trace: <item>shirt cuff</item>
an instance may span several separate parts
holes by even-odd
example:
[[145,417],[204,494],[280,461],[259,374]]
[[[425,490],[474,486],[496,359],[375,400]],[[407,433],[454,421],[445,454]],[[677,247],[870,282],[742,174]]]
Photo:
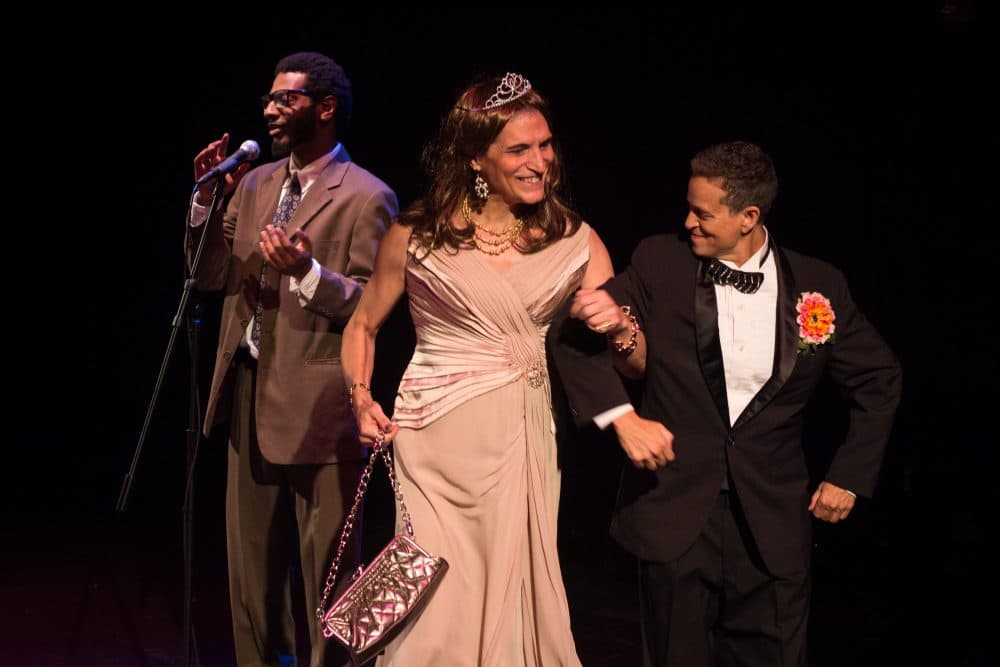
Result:
[[[193,228],[201,226],[209,217],[209,206],[205,206],[198,204],[196,200],[192,199],[192,205],[189,220],[189,226]],[[218,210],[222,208],[222,200],[220,197],[217,202],[216,209]]]
[[634,407],[630,403],[626,403],[605,411],[593,417],[593,420],[600,430],[605,430],[614,420],[623,415],[634,411]]
[[192,202],[192,205],[190,213],[189,222],[190,227],[195,228],[201,226],[208,218],[209,207],[200,205],[196,202]]
[[321,276],[321,268],[317,259],[313,258],[311,270],[300,280],[290,276],[289,286],[291,291],[297,295],[300,306],[305,307],[314,297],[319,285]]

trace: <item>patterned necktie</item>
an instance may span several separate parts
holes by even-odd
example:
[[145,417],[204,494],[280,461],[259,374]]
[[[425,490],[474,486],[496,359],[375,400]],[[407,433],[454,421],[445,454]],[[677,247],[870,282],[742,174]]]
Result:
[[[271,224],[276,228],[285,228],[301,199],[301,189],[296,173],[291,173],[289,186],[280,200]],[[263,312],[263,295],[267,285],[266,273],[267,265],[263,263],[258,284],[258,291],[251,333],[251,338],[254,345],[259,351],[260,343],[261,324]]]
[[730,268],[717,259],[711,259],[706,268],[706,273],[715,284],[732,286],[741,292],[749,294],[755,293],[761,286],[764,276],[763,272],[748,272]]

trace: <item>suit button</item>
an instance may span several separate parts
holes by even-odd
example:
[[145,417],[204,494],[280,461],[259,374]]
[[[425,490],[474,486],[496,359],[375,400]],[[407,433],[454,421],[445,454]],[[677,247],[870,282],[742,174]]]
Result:
[[249,323],[249,319],[244,319],[240,321],[241,328],[245,329],[247,327]]
[[232,354],[230,351],[225,351],[223,354],[223,359],[227,361],[231,358]]
[[727,438],[726,442],[728,446],[734,446],[735,444],[735,440],[734,436],[730,434]]

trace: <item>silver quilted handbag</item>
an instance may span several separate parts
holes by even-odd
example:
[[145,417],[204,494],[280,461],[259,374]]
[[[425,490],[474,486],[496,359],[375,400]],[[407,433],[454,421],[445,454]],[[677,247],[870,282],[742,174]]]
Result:
[[[342,529],[336,556],[329,572],[316,613],[325,637],[335,639],[347,649],[354,665],[361,665],[377,656],[406,625],[414,621],[447,570],[448,564],[442,556],[432,556],[413,541],[413,527],[396,478],[388,448],[380,437],[376,440],[360,480],[352,508]],[[395,535],[366,568],[359,568],[350,586],[334,601],[329,610],[325,611],[326,604],[335,582],[344,550],[347,544],[376,459],[380,454],[383,458],[408,535]]]

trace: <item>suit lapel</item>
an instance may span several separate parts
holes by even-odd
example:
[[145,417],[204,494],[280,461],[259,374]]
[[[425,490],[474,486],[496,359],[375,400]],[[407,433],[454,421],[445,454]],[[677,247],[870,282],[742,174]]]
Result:
[[729,415],[725,376],[718,327],[718,307],[713,283],[706,273],[706,261],[698,261],[698,276],[695,292],[695,325],[699,362],[708,387],[723,422],[728,426],[730,420]]
[[316,181],[303,198],[293,214],[287,226],[287,232],[289,236],[299,229],[304,228],[319,212],[333,201],[335,189],[340,187],[348,170],[351,159],[342,145],[337,154],[323,170]]
[[752,418],[771,401],[788,379],[793,371],[797,358],[798,331],[795,308],[797,289],[794,278],[786,257],[772,240],[772,252],[774,256],[778,286],[778,295],[776,303],[775,356],[772,375],[739,416],[732,428],[737,428]]

